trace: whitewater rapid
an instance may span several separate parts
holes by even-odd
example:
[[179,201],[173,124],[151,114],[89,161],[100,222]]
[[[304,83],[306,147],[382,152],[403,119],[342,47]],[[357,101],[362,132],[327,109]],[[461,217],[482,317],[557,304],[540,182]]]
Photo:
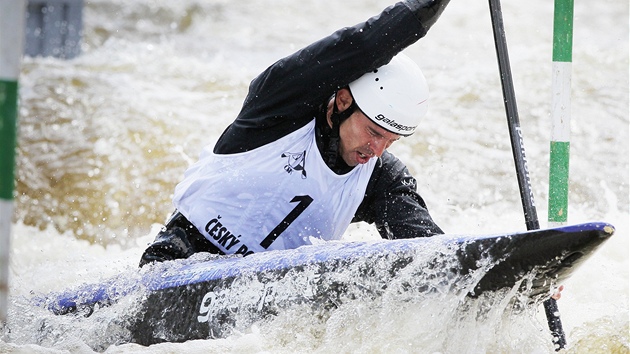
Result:
[[[361,22],[391,4],[387,1],[273,0],[258,1],[198,0],[86,0],[83,54],[69,62],[50,58],[24,58],[20,84],[20,119],[15,217],[11,250],[9,328],[1,337],[0,352],[31,353],[90,353],[107,341],[108,324],[125,309],[118,307],[94,319],[59,318],[28,303],[31,296],[101,280],[135,268],[142,252],[172,210],[170,199],[175,185],[206,144],[212,143],[239,112],[250,79],[276,60],[344,26]],[[435,220],[448,234],[495,233],[525,230],[508,135],[487,1],[453,1],[427,36],[405,51],[424,69],[432,95],[429,113],[416,134],[395,144],[390,150],[408,165]],[[564,284],[566,288],[559,304],[570,353],[627,353],[629,346],[629,257],[628,1],[619,0],[593,3],[575,3],[572,98],[569,223],[605,221],[617,226],[616,234]],[[500,301],[484,320],[470,314],[478,303],[463,304],[448,296],[440,301],[427,301],[417,306],[376,306],[368,302],[346,306],[321,323],[290,311],[224,339],[144,346],[129,344],[99,348],[108,353],[421,353],[550,352],[551,345],[542,308],[514,314]],[[546,226],[549,158],[553,2],[535,0],[502,4],[513,77],[535,200],[542,226]],[[344,240],[371,240],[379,236],[371,225],[361,224],[350,226]]]

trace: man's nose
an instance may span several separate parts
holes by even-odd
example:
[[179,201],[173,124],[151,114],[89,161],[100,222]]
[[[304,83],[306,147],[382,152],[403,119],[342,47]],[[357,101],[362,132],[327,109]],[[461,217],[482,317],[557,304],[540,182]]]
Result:
[[380,139],[376,138],[371,141],[368,145],[370,149],[373,153],[375,156],[380,157],[386,149],[387,148],[387,144],[385,140],[386,139]]

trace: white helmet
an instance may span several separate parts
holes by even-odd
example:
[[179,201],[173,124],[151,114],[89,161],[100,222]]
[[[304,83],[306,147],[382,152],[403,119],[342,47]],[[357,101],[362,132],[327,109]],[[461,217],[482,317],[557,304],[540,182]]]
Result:
[[407,136],[413,134],[420,120],[425,116],[428,109],[429,90],[425,78],[417,64],[404,54],[398,54],[387,64],[371,72],[366,73],[358,79],[349,84],[349,88],[358,107],[364,114],[374,122],[385,129],[398,135]]

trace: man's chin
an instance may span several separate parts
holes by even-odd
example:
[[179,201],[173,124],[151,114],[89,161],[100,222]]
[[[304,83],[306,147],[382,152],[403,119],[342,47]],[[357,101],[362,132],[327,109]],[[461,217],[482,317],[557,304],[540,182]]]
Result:
[[361,163],[357,160],[352,158],[350,158],[347,156],[343,156],[343,160],[347,166],[352,167],[354,167]]

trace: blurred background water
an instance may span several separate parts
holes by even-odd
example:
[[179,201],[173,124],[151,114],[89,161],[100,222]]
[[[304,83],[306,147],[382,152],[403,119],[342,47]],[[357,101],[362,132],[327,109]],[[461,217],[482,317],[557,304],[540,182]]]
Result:
[[[77,333],[98,333],[101,328],[86,320],[52,340],[41,340],[31,327],[20,325],[29,320],[23,299],[34,293],[58,291],[83,282],[96,281],[135,267],[144,248],[172,210],[170,198],[186,167],[195,160],[203,146],[214,142],[239,111],[250,80],[276,60],[344,26],[361,22],[391,4],[387,1],[271,0],[260,1],[194,0],[92,0],[85,3],[82,55],[72,60],[25,57],[20,81],[20,114],[16,206],[11,265],[11,319],[16,323],[0,344],[0,352],[91,352],[94,347]],[[448,233],[496,233],[525,229],[510,147],[487,1],[453,1],[426,37],[405,51],[422,67],[433,93],[429,113],[416,134],[394,145],[390,150],[408,164],[436,222]],[[617,234],[565,284],[566,290],[559,304],[571,352],[590,353],[628,352],[628,222],[629,196],[628,1],[610,0],[594,4],[577,1],[575,5],[573,63],[569,222],[608,221],[617,226]],[[424,306],[387,313],[370,311],[368,304],[354,304],[322,325],[284,315],[267,326],[225,339],[161,345],[146,348],[134,345],[110,346],[106,352],[385,352],[547,352],[551,343],[541,313],[510,315],[479,324],[474,317],[448,313],[453,304],[432,303],[431,311]],[[531,178],[541,224],[545,226],[547,207],[550,124],[553,1],[533,0],[525,3],[504,1],[502,5],[513,76]],[[352,225],[345,238],[352,241],[378,238],[373,226]]]

